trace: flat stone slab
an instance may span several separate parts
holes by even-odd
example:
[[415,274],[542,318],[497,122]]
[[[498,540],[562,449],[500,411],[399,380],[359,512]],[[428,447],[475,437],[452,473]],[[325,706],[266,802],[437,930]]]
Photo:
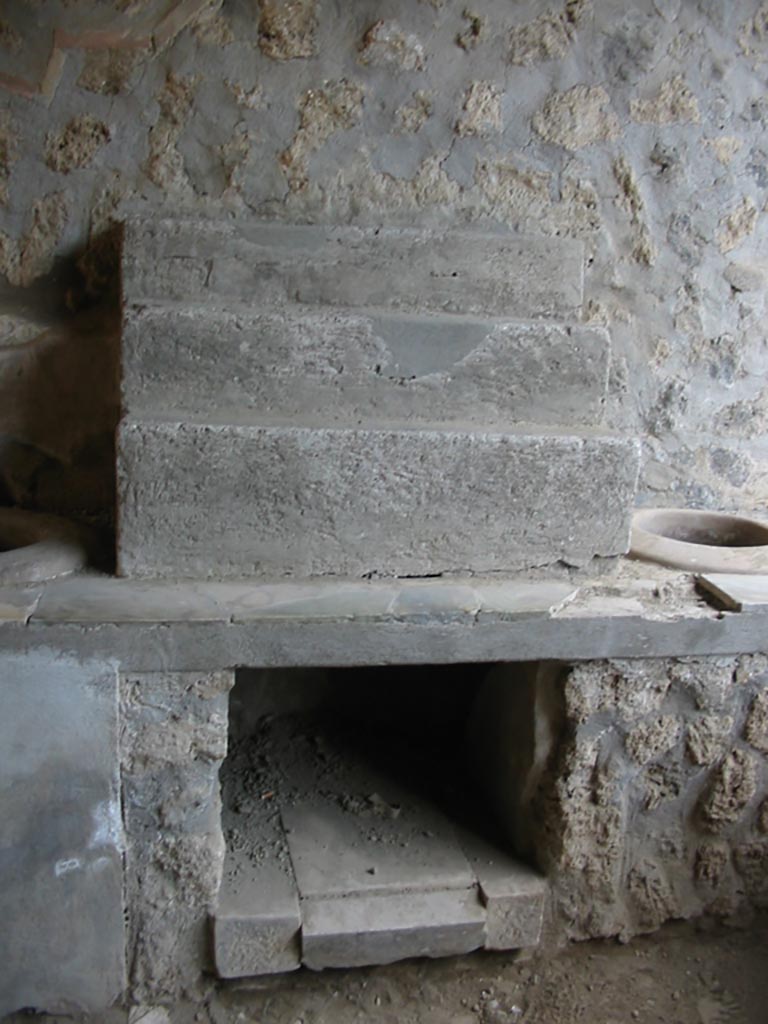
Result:
[[[93,619],[91,626],[76,620],[45,621],[43,599],[27,621],[0,621],[0,646],[6,652],[21,655],[56,649],[109,662],[129,672],[216,671],[223,665],[245,665],[262,668],[381,665],[396,662],[403,665],[542,660],[570,661],[621,658],[724,655],[763,652],[768,609],[755,608],[752,614],[723,615],[697,595],[690,575],[619,558],[610,574],[577,587],[545,576],[533,583],[523,577],[471,577],[483,605],[480,611],[432,617],[425,615],[395,617],[387,613],[388,601],[372,599],[385,612],[369,614],[371,604],[356,616],[350,582],[329,578],[271,584],[255,580],[203,585],[243,594],[242,618],[225,609],[220,621],[176,621],[157,604],[154,619],[124,620],[105,601],[103,617]],[[262,605],[274,585],[275,593],[317,591],[325,614],[315,615],[308,606],[281,606],[274,615]],[[453,587],[452,579],[353,581],[362,588]],[[341,615],[331,595],[339,585],[345,590]],[[116,579],[115,587],[133,590],[139,581]],[[499,611],[484,610],[496,592],[499,598]],[[173,581],[155,581],[158,594]],[[43,584],[43,596],[59,583]]]
[[698,576],[696,580],[698,588],[707,595],[715,598],[719,605],[729,610],[738,612],[756,610],[768,607],[768,575],[711,573]]
[[30,588],[23,586],[0,588],[0,621],[97,624],[102,623],[145,623],[289,621],[323,620],[334,621],[386,620],[427,622],[453,621],[478,616],[484,620],[538,617],[553,614],[574,598],[580,588],[561,581],[502,580],[475,578],[468,580],[315,580],[262,583],[255,581],[210,582],[178,582],[86,576],[60,580]]
[[352,897],[302,901],[302,960],[305,965],[315,969],[385,964],[412,957],[436,957],[462,954],[483,947],[485,914],[474,889],[397,895]]
[[473,581],[481,597],[481,605],[478,611],[478,620],[485,621],[496,619],[509,620],[523,616],[534,616],[542,614],[545,610],[548,615],[560,614],[577,596],[582,588],[564,582],[546,581],[523,583],[518,580],[490,579]]
[[132,581],[129,587],[121,586],[125,581],[104,577],[77,577],[52,583],[43,593],[36,609],[41,621],[94,623],[98,622],[225,621],[229,616],[219,602],[214,588],[204,589],[194,583],[180,584],[169,582],[160,588],[156,583]]
[[317,420],[329,426],[371,421],[405,423],[505,424],[517,422],[572,425],[597,424],[602,417],[608,373],[609,341],[604,330],[577,325],[514,322],[441,315],[426,316],[305,309],[293,305],[271,312],[209,308],[199,304],[129,307],[123,318],[123,408],[130,413],[174,410],[175,415],[216,413],[220,408],[250,410],[298,423]]
[[123,842],[118,771],[117,674],[113,663],[83,660],[51,648],[18,656],[4,650],[0,656],[0,921],[0,1016],[24,1008],[63,1013],[104,1011],[122,992],[125,985],[125,942],[123,912]]
[[579,313],[583,297],[583,244],[573,239],[471,231],[423,231],[406,229],[297,226],[264,221],[134,218],[127,221],[123,245],[122,284],[124,301],[131,303],[154,299],[206,300],[218,297],[245,301],[260,308],[281,307],[291,302],[351,307],[375,306],[414,312],[446,312],[495,316],[569,318]]
[[[221,607],[228,611],[233,622],[245,622],[261,619],[282,619],[376,620],[390,618],[401,621],[447,621],[474,616],[484,619],[513,619],[553,614],[574,598],[580,588],[569,583],[557,581],[500,580],[476,577],[471,579],[323,580],[319,579],[271,584],[200,583],[195,585],[205,593],[211,587]],[[118,584],[124,587],[141,584],[137,581],[121,580]]]
[[220,978],[236,978],[290,971],[298,968],[301,962],[300,935],[301,922],[298,895],[294,879],[278,864],[272,861],[256,863],[243,854],[228,850],[218,904],[213,917],[213,939],[216,970]]
[[574,565],[626,551],[639,461],[639,445],[632,439],[592,434],[573,435],[378,429],[316,429],[253,424],[221,424],[123,420],[119,442],[119,572],[134,577],[226,578],[271,575],[429,575],[451,571],[494,572],[564,561]]
[[385,790],[386,797],[374,794],[382,807],[379,815],[358,815],[314,798],[283,808],[282,817],[301,898],[358,895],[389,892],[466,889],[474,883],[474,877],[450,823],[434,808],[423,806],[414,809],[413,795],[394,796]]

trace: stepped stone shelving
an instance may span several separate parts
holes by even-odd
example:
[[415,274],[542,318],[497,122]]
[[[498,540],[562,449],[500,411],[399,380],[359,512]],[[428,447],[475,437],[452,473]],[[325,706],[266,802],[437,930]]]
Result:
[[122,421],[118,444],[120,573],[132,577],[189,578],[337,575],[419,575],[508,571],[560,561],[576,564],[625,551],[639,458],[637,442],[600,428],[611,348],[605,331],[577,323],[583,295],[583,254],[580,242],[495,233],[305,227],[262,222],[135,220],[127,225],[123,259],[124,328]]

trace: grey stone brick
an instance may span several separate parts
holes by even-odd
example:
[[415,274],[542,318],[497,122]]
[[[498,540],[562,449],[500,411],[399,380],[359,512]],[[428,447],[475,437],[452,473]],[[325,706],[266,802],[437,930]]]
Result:
[[524,948],[536,946],[540,939],[544,909],[548,888],[547,880],[520,861],[512,858],[475,835],[462,832],[461,843],[479,883],[481,897],[486,911],[485,948],[498,950]]
[[216,970],[221,978],[234,978],[289,971],[300,967],[300,930],[301,924],[298,895],[294,881],[278,862],[268,860],[255,866],[245,855],[239,855],[230,850],[227,854],[224,877],[213,921],[213,935]]
[[330,967],[348,967],[390,963],[412,957],[437,957],[466,953],[483,946],[485,915],[475,889],[347,897],[302,901],[302,960],[305,965],[315,969]]
[[568,318],[580,311],[583,295],[583,244],[575,239],[470,231],[433,231],[288,225],[265,221],[240,222],[173,219],[132,219],[126,225],[122,269],[123,298],[129,302],[156,299],[238,298],[258,306],[280,306],[293,302],[352,307],[372,306],[407,311],[469,313],[496,316]]
[[175,414],[216,414],[220,409],[249,410],[295,422],[321,422],[329,426],[362,422],[507,424],[517,422],[590,425],[600,421],[606,389],[609,352],[608,335],[600,329],[544,323],[526,323],[441,315],[426,316],[305,309],[291,305],[278,311],[256,312],[241,308],[212,309],[192,304],[128,308],[123,323],[123,404],[128,413],[174,410]]
[[511,570],[563,560],[573,564],[626,551],[639,454],[636,441],[605,436],[380,429],[337,430],[254,425],[123,421],[119,443],[120,573],[140,577],[243,577],[270,574],[423,575],[455,570],[482,571]]

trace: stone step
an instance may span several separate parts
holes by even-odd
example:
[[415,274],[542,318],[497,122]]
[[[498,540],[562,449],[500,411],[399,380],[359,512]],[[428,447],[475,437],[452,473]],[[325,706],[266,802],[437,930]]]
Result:
[[540,940],[548,885],[546,879],[532,869],[481,838],[476,834],[461,829],[459,836],[461,844],[477,879],[482,901],[486,911],[485,948],[499,950],[536,947]]
[[411,957],[438,957],[464,954],[483,947],[485,938],[485,914],[476,890],[459,890],[379,896],[349,896],[333,899],[302,900],[302,962],[310,968],[351,967],[390,963]]
[[[230,848],[227,852],[217,906],[213,915],[213,947],[217,974],[223,979],[292,971],[301,965],[300,929],[301,923],[298,893],[291,874],[272,856],[260,861]],[[255,832],[265,847],[271,837],[262,831]]]
[[264,221],[136,218],[127,220],[123,246],[122,273],[123,299],[127,302],[176,299],[197,301],[216,297],[245,301],[261,309],[296,302],[355,308],[371,306],[418,312],[443,312],[526,318],[574,318],[581,308],[583,296],[583,244],[575,239],[471,231],[357,228],[293,225]]
[[582,326],[441,315],[419,316],[381,311],[352,312],[290,305],[279,311],[262,312],[187,304],[167,304],[126,308],[123,332],[123,406],[132,415],[144,411],[203,414],[222,408],[248,410],[291,418],[314,418],[330,425],[367,421],[442,421],[485,425],[521,422],[570,425],[599,423],[602,414],[608,374],[609,340],[604,330]]
[[[314,794],[282,809],[282,817],[299,893],[304,898],[325,898],[349,895],[375,895],[404,891],[444,891],[470,888],[476,880],[448,819],[427,800],[419,800],[405,787],[395,787],[390,779],[375,780],[372,785],[365,776],[364,791],[376,794],[382,809],[373,829],[370,815],[350,813],[343,804],[344,793],[334,801]],[[408,807],[408,822],[401,821],[397,809],[387,818],[390,808]],[[358,770],[355,782],[361,781],[362,772]]]
[[226,423],[125,419],[121,425],[118,444],[119,572],[130,577],[227,578],[319,574],[420,576],[453,571],[483,572],[508,571],[560,561],[579,565],[593,557],[625,553],[639,462],[639,444],[633,439],[586,432],[572,434],[381,428],[335,429],[248,422]]

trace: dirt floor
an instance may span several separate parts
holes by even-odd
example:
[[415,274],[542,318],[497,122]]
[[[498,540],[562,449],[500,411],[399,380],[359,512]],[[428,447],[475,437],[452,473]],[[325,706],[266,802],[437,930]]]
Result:
[[[636,1024],[768,1024],[768,913],[750,919],[718,926],[707,922],[670,924],[655,935],[637,939],[626,945],[610,942],[577,943],[553,958],[518,960],[507,954],[480,953],[456,959],[402,963],[386,967],[316,973],[303,970],[291,975],[229,984],[211,990],[203,1003],[132,1009],[129,1024],[352,1024],[358,1022],[385,1024]],[[114,1011],[90,1020],[105,1024],[124,1024],[126,1013]],[[64,1018],[35,1018],[38,1022],[64,1024]],[[14,1022],[29,1024],[29,1015],[17,1015]]]

